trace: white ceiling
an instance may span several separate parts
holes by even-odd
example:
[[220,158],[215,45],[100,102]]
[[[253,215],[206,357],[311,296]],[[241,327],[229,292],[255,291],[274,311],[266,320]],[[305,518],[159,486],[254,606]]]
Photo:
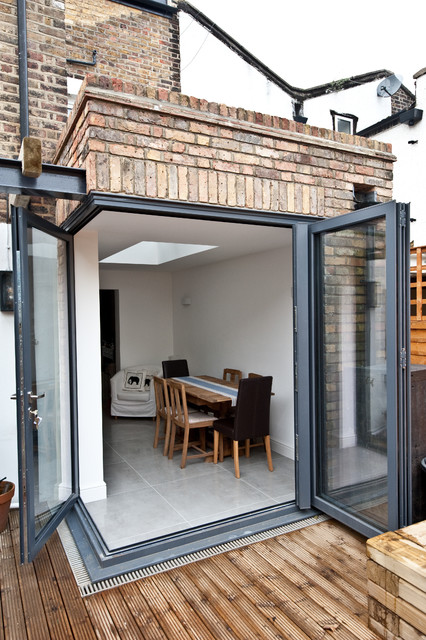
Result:
[[[138,243],[144,241],[216,245],[214,249],[168,262],[157,266],[141,266],[141,268],[168,271],[174,271],[194,267],[283,247],[291,247],[292,239],[292,232],[290,228],[267,227],[265,226],[158,216],[103,211],[87,225],[84,230],[94,230],[98,231],[99,253],[99,261]],[[103,264],[101,269],[122,268],[117,264]],[[130,265],[123,265],[124,269]]]

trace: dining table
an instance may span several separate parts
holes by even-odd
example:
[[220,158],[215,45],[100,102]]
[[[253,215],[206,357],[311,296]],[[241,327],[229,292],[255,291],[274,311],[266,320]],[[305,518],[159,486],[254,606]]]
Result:
[[187,402],[193,405],[207,407],[213,412],[215,416],[220,418],[225,417],[236,404],[238,392],[238,381],[233,382],[207,375],[187,376],[173,378],[183,383],[185,387]]

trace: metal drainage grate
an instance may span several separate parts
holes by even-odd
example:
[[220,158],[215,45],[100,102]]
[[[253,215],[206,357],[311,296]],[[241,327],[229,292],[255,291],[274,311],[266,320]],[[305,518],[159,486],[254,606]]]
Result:
[[318,515],[289,524],[218,545],[173,559],[94,583],[91,581],[67,524],[63,521],[58,529],[64,548],[82,597],[88,596],[93,594],[163,572],[178,568],[187,564],[207,558],[248,545],[268,539],[328,520],[328,515]]

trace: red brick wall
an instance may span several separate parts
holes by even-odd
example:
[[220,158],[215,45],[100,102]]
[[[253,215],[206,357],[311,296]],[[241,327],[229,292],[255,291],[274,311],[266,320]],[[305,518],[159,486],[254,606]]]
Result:
[[389,144],[300,124],[293,121],[217,104],[160,89],[149,88],[93,75],[86,78],[85,95],[76,106],[68,131],[62,136],[56,160],[74,166],[87,167],[88,189],[167,199],[324,216],[331,216],[353,210],[353,184],[365,185],[377,191],[378,201],[390,200],[392,193],[392,167],[394,159]]
[[[113,71],[114,76],[123,80],[153,86],[163,87],[173,90],[180,90],[180,65],[177,15],[166,17],[132,8],[109,0],[66,0],[67,57],[80,60],[92,61],[92,50],[97,50],[96,72],[100,74],[109,74]],[[68,64],[68,75],[83,78],[91,68],[83,65]]]

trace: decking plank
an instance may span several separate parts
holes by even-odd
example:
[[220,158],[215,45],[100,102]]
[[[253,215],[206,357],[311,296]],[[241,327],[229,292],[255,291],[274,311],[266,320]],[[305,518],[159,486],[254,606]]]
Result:
[[257,589],[252,588],[251,593],[251,599],[245,591],[240,590],[228,576],[223,573],[218,563],[219,557],[213,559],[204,561],[199,563],[199,567],[221,592],[222,598],[230,601],[241,619],[247,620],[251,635],[247,637],[270,638],[284,637],[289,640],[308,640],[308,636],[304,633],[289,620],[280,620],[282,624],[281,628],[277,628],[274,622],[259,609],[258,604],[266,601],[264,594]]
[[271,566],[283,572],[300,590],[304,594],[315,602],[342,625],[346,627],[359,640],[377,640],[377,636],[368,629],[357,614],[357,603],[342,593],[321,576],[310,571],[306,575],[307,565],[299,568],[295,567],[291,564],[291,558],[289,554],[285,554],[282,546],[275,542],[281,549],[279,553],[274,552],[273,545],[267,546],[262,543],[263,549],[259,549],[258,544],[254,551],[267,560]]
[[143,640],[143,635],[136,622],[124,599],[120,589],[110,589],[102,592],[102,597],[120,637],[126,640]]
[[185,567],[181,570],[171,572],[171,578],[177,586],[192,608],[197,612],[211,632],[215,635],[216,640],[238,640],[239,636],[238,637],[226,621],[217,612],[203,592],[194,582]]
[[0,534],[1,547],[0,577],[0,581],[2,608],[2,620],[4,635],[7,640],[22,640],[28,638],[27,634],[25,621],[21,597],[21,593],[15,559],[12,539],[9,528]]
[[133,615],[138,626],[146,640],[167,640],[167,637],[157,619],[142,594],[140,590],[135,582],[120,586],[120,590],[129,608]]
[[187,631],[193,640],[198,640],[201,638],[204,640],[216,640],[216,635],[212,633],[204,623],[203,619],[198,615],[197,611],[192,608],[178,588],[169,572],[160,574],[156,578],[157,586]]
[[42,602],[46,616],[47,626],[49,630],[51,638],[59,638],[62,640],[73,639],[73,634],[68,619],[67,613],[59,590],[58,585],[50,560],[46,547],[45,545],[40,551],[33,563],[40,591]]
[[106,606],[101,593],[98,593],[84,599],[84,603],[99,640],[120,640],[120,636],[116,628],[112,618]]
[[22,600],[23,613],[27,630],[28,636],[31,640],[45,640],[46,636],[47,621],[40,594],[38,582],[35,573],[33,563],[23,564],[20,563],[20,551],[19,524],[18,511],[11,512],[10,525],[10,532],[14,552],[15,562]]
[[73,575],[70,571],[70,567],[64,550],[58,534],[55,532],[51,537],[47,544],[47,549],[64,605],[73,634],[73,638],[77,640],[96,640],[96,635],[86,609],[83,602]]
[[191,637],[182,624],[178,617],[172,609],[167,601],[157,586],[156,576],[146,578],[136,583],[142,594],[146,600],[166,635],[170,640],[177,638],[180,640],[191,640]]

